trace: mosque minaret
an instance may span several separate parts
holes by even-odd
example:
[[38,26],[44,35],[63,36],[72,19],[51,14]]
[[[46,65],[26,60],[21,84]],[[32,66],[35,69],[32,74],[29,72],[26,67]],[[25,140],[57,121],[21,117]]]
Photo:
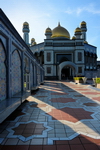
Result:
[[23,25],[23,30],[22,28],[23,34],[23,38],[26,44],[29,45],[29,32],[30,32],[29,28],[29,24],[26,22],[24,22]]

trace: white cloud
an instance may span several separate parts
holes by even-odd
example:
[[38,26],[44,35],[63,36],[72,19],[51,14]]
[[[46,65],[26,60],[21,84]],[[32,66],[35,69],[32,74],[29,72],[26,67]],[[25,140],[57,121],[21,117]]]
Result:
[[69,14],[72,14],[73,12],[71,8],[69,7],[65,12]]
[[78,7],[75,9],[71,9],[69,6],[67,9],[65,12],[65,13],[70,14],[75,14],[76,13],[79,17],[80,14],[84,12],[88,12],[94,14],[100,14],[100,10],[98,10],[94,7],[96,6],[92,4],[89,5],[84,7]]
[[76,10],[76,14],[79,15],[84,11],[84,8],[77,8]]
[[85,8],[85,10],[93,14],[100,14],[100,10],[96,10],[94,7],[89,7],[91,8]]

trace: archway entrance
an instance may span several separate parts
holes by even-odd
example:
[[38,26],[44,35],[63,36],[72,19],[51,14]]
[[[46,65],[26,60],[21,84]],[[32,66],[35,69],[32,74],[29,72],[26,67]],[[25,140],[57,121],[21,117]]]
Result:
[[69,79],[73,79],[73,69],[71,67],[67,66],[66,66],[62,68],[61,73],[61,78],[62,80]]
[[66,62],[61,62],[63,63],[59,64],[58,74],[59,76],[59,80],[63,79],[67,80],[68,79],[72,79],[73,77],[73,75],[74,77],[77,71],[77,68],[75,64],[74,63],[69,61],[64,61]]
[[68,79],[70,76],[70,68],[66,66],[66,67],[63,68],[61,72],[61,79]]

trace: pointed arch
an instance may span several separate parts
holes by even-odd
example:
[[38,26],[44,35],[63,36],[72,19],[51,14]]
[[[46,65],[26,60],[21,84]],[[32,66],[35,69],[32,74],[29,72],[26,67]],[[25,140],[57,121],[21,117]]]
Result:
[[6,99],[7,95],[7,86],[6,81],[7,81],[6,76],[7,72],[6,74],[7,70],[6,65],[5,66],[6,56],[5,49],[3,44],[1,40],[0,41],[0,100],[2,100]]
[[4,42],[0,37],[0,42],[1,42],[4,49],[6,55],[6,45],[5,47]]
[[12,95],[13,95],[21,91],[21,62],[20,55],[18,51],[19,50],[14,50],[12,54],[12,59],[11,57],[12,63]]
[[19,50],[18,49],[14,49],[12,53],[12,54],[16,51],[17,51],[20,59],[21,61],[21,56]]

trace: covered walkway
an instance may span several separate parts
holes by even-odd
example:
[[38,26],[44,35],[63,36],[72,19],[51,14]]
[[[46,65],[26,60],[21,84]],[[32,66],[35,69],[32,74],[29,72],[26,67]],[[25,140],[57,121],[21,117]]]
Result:
[[0,125],[0,150],[90,150],[100,150],[100,90],[93,88],[89,85],[77,85],[72,82],[60,81],[45,81],[44,85],[41,85],[38,91],[29,96],[27,100],[9,117]]

